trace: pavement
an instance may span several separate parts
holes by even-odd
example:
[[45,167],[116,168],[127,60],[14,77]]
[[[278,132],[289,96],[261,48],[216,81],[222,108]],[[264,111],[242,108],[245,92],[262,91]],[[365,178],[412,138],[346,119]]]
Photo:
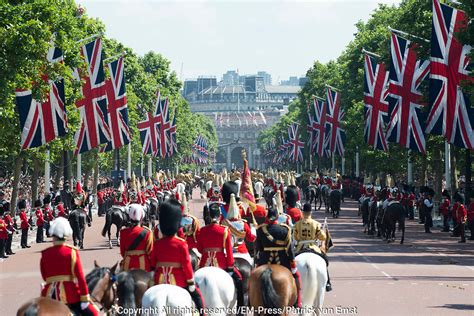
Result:
[[[334,245],[329,254],[330,260],[330,269],[333,291],[326,293],[323,314],[396,315],[474,315],[474,241],[469,241],[465,244],[457,244],[458,238],[451,238],[448,233],[443,233],[433,228],[433,234],[425,234],[422,225],[408,220],[404,246],[399,244],[399,239],[394,243],[388,244],[380,239],[364,235],[361,220],[357,215],[357,202],[347,200],[343,205],[339,219],[327,218]],[[50,242],[35,245],[33,233],[29,240],[31,248],[14,250],[16,254],[0,262],[0,315],[15,315],[19,307],[28,300],[39,296],[42,279],[38,268],[42,250],[50,246]],[[102,266],[111,266],[121,259],[118,246],[109,250],[107,240],[100,235],[105,219],[94,215],[92,227],[86,229],[84,249],[79,251],[85,274],[93,269],[95,260]],[[201,218],[204,202],[195,191],[189,205],[193,214]],[[327,214],[322,211],[316,211],[314,217],[323,222]]]

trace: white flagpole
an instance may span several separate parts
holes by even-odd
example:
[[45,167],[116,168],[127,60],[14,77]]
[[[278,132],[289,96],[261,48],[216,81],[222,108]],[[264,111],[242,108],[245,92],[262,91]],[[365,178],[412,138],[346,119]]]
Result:
[[335,155],[336,154],[332,153],[332,163],[331,172],[334,173],[335,171]]
[[45,195],[49,194],[50,192],[50,160],[49,162],[50,156],[50,151],[48,147],[46,150],[46,153],[45,168],[44,179],[45,182],[44,187],[44,191]]
[[356,150],[356,169],[355,173],[356,177],[359,177],[360,176],[360,172],[359,157],[359,149],[357,145]]
[[131,156],[131,142],[130,144],[129,142],[127,151],[128,157],[127,156],[128,160],[128,164],[127,168],[128,172],[128,178],[131,178],[132,172],[131,168],[132,169],[131,165],[132,167]]
[[[81,182],[81,174],[82,176],[81,164],[82,162],[81,155],[82,154],[78,153],[77,158],[77,167],[76,174],[77,172],[76,180],[79,182]],[[85,184],[80,183],[83,185]]]
[[407,171],[408,175],[408,185],[412,185],[413,183],[413,164],[411,158],[411,150],[408,150],[408,167]]
[[152,178],[152,159],[153,158],[149,157],[148,162],[148,177],[151,178]]
[[450,171],[451,167],[450,150],[450,145],[446,140],[445,142],[445,181],[446,179],[445,189],[450,190],[451,190],[451,178]]
[[345,175],[345,158],[343,155],[341,158],[341,165],[342,163],[341,170],[341,175]]

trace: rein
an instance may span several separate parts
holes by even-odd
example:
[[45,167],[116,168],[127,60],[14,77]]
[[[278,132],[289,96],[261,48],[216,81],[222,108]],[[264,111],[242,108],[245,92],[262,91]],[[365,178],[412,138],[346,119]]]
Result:
[[109,282],[109,284],[104,292],[103,291],[104,294],[109,291],[110,288],[112,288],[113,296],[113,302],[109,310],[104,305],[101,300],[100,300],[91,293],[89,295],[91,298],[92,302],[100,311],[104,311],[105,310],[107,312],[111,310],[116,312],[118,307],[118,300],[117,291],[116,276],[111,273],[110,269],[107,269],[107,273],[109,274],[109,278],[111,282]]

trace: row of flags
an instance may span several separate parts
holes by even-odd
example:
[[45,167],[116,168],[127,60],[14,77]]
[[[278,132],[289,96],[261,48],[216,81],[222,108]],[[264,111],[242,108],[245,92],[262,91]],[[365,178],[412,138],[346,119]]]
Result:
[[[423,153],[427,152],[425,134],[443,135],[448,142],[462,148],[474,149],[474,135],[472,127],[474,123],[474,109],[471,110],[469,96],[461,90],[462,81],[474,83],[474,77],[469,76],[471,64],[468,56],[471,47],[460,43],[454,36],[467,21],[467,17],[464,12],[443,4],[438,0],[433,0],[433,13],[430,60],[422,60],[418,58],[415,44],[393,32],[391,38],[391,53],[390,68],[388,72],[383,63],[378,63],[376,57],[366,52],[365,59],[364,109],[365,119],[365,141],[376,149],[387,151],[389,142],[399,143],[402,147]],[[428,109],[420,87],[429,76]]]
[[300,138],[299,127],[298,123],[293,122],[288,128],[288,139],[285,139],[282,135],[281,139],[281,143],[277,148],[276,144],[276,140],[271,140],[267,145],[264,156],[271,161],[272,164],[276,165],[280,165],[286,162],[300,163],[303,162],[303,154],[304,142]]
[[246,111],[248,112],[231,113],[227,114],[215,112],[214,117],[215,124],[219,127],[225,127],[223,126],[229,127],[232,125],[237,125],[241,128],[243,125],[248,126],[253,125],[257,126],[262,125],[267,125],[266,119],[262,111],[254,112]]
[[340,104],[340,93],[328,85],[326,91],[326,99],[314,97],[313,102],[313,110],[308,104],[308,123],[307,128],[308,136],[308,143],[311,154],[316,154],[320,157],[329,157],[335,154],[343,157],[346,139],[346,135],[342,125],[345,113]]
[[210,158],[211,158],[209,154],[207,141],[202,135],[198,135],[194,142],[192,146],[192,156],[190,157],[185,158],[185,163],[194,163],[198,165],[207,165],[209,162]]

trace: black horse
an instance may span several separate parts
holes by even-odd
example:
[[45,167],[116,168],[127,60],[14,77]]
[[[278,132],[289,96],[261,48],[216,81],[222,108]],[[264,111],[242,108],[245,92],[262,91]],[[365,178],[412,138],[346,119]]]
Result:
[[140,269],[135,269],[128,271],[123,271],[117,274],[117,291],[118,305],[128,309],[129,308],[140,308],[143,296],[146,291],[149,287],[153,285],[153,274]]
[[326,213],[329,213],[330,202],[329,195],[330,188],[326,185],[322,185],[320,189],[320,204],[318,210],[321,208],[322,202],[324,202],[326,211]]
[[391,202],[387,207],[384,215],[382,221],[382,233],[385,238],[386,242],[394,241],[395,238],[396,225],[398,221],[398,227],[402,232],[402,236],[399,244],[403,244],[404,240],[405,228],[405,211],[402,205],[398,202]]
[[253,268],[250,263],[246,260],[242,258],[236,257],[234,261],[235,266],[242,276],[243,302],[243,306],[248,306],[248,289],[250,277],[251,272]]
[[72,211],[71,211],[68,216],[68,220],[70,224],[73,231],[73,238],[74,246],[79,246],[81,250],[82,248],[83,250],[83,245],[84,235],[87,218],[87,216],[85,212],[81,209],[76,209]]
[[[318,209],[318,211],[321,207],[322,203],[321,195],[321,191],[319,187],[315,185],[312,184],[307,186],[304,192],[305,192],[305,199],[307,203],[312,204],[314,200],[315,206],[315,210]],[[317,205],[317,204],[319,200],[319,209]]]
[[156,224],[156,220],[158,219],[159,215],[159,206],[160,202],[156,199],[152,198],[153,199],[148,199],[146,203],[146,210],[145,221],[150,225],[152,230],[155,228]]
[[112,248],[111,235],[111,229],[113,223],[116,227],[117,231],[116,232],[117,246],[120,246],[120,241],[119,236],[121,228],[127,226],[129,219],[128,215],[120,207],[112,206],[108,211],[106,216],[106,220],[102,232],[102,236],[108,235],[109,243],[109,248]]
[[338,218],[339,216],[341,201],[341,191],[339,190],[332,190],[330,193],[329,199],[330,203],[330,207],[333,217],[334,218]]

